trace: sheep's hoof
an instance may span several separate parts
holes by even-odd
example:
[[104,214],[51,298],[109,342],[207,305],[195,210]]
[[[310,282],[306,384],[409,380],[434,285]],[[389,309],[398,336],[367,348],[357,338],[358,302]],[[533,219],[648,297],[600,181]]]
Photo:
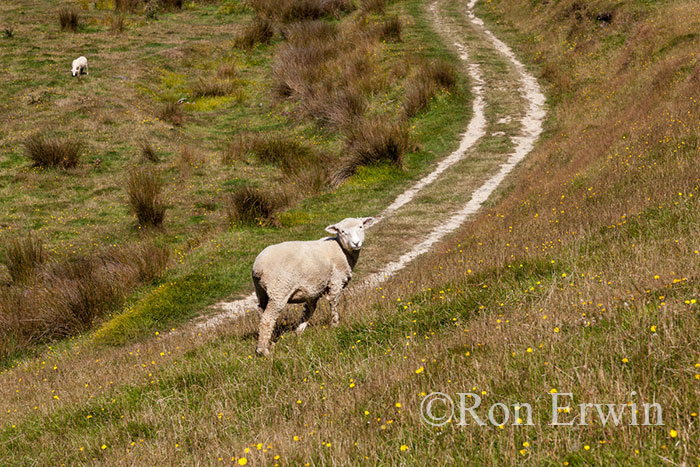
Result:
[[271,354],[269,348],[258,348],[257,347],[256,352],[258,356],[269,357]]
[[302,334],[308,325],[308,322],[303,322],[305,323],[301,323],[296,329],[296,333],[298,334]]

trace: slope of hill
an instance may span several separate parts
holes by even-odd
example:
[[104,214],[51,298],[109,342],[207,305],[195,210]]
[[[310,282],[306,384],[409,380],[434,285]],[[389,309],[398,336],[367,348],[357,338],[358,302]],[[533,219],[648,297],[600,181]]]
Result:
[[[114,347],[96,346],[86,339],[65,351],[2,373],[0,452],[11,463],[145,463],[229,462],[274,465],[376,464],[587,465],[696,464],[700,462],[698,416],[700,409],[700,368],[698,288],[700,172],[698,168],[700,68],[696,56],[700,10],[695,1],[570,1],[490,0],[482,2],[436,2],[433,7],[445,42],[460,41],[485,74],[487,133],[473,154],[509,154],[524,111],[513,68],[493,47],[470,15],[470,8],[538,74],[548,98],[548,118],[542,140],[479,214],[430,254],[424,255],[376,289],[351,291],[344,301],[341,327],[329,331],[323,309],[302,338],[282,333],[271,359],[257,359],[251,355],[256,322],[251,313],[211,331],[160,334]],[[480,426],[465,412],[466,426],[459,426],[459,410],[451,422],[437,427],[425,424],[425,396],[440,391],[459,401],[458,393],[471,393],[470,400],[482,399],[477,414],[485,421],[493,404],[505,404],[511,419],[503,420],[503,405],[494,409],[495,422]],[[661,406],[663,425],[644,425],[647,403]],[[532,424],[514,424],[515,405],[523,409],[532,406]],[[416,18],[428,18],[428,4],[401,1]],[[619,424],[602,420],[610,407],[622,414]],[[553,398],[572,408],[551,412]],[[582,425],[580,403],[603,405],[585,407],[587,423]],[[551,426],[554,415],[574,426]]]

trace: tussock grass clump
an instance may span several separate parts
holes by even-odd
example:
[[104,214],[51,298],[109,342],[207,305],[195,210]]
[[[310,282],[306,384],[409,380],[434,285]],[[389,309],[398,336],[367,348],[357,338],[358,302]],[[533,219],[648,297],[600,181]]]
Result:
[[142,138],[139,142],[139,145],[141,149],[141,154],[143,159],[151,162],[156,163],[160,162],[160,157],[150,140],[146,138]]
[[254,142],[249,135],[239,134],[229,140],[227,145],[223,150],[221,162],[225,165],[230,165],[236,161],[245,161],[246,155],[253,149]]
[[403,25],[399,17],[394,15],[389,17],[376,25],[376,33],[380,40],[391,42],[400,42]]
[[409,118],[416,115],[427,107],[437,90],[435,83],[426,76],[417,76],[407,82],[405,88],[405,95],[403,103],[403,110],[405,117]]
[[252,22],[247,25],[240,36],[236,38],[235,43],[237,47],[244,48],[251,48],[257,44],[269,44],[274,35],[274,30],[272,20],[265,16],[257,15]]
[[150,167],[143,167],[131,171],[127,180],[127,192],[131,208],[137,218],[139,225],[143,227],[149,226],[158,227],[162,225],[167,207],[162,201],[161,196],[162,185],[158,178],[157,172]]
[[196,169],[202,166],[205,162],[204,156],[191,145],[183,145],[176,163],[178,170],[182,176],[187,177],[191,176],[192,169]]
[[359,4],[359,8],[361,12],[366,13],[380,14],[384,13],[386,6],[386,0],[360,0]]
[[321,20],[306,20],[292,23],[282,29],[282,34],[283,38],[290,42],[297,44],[303,44],[310,40],[316,40],[323,41],[336,39],[338,34],[338,28],[336,24]]
[[36,271],[46,260],[46,253],[44,249],[42,241],[33,235],[10,239],[5,249],[5,263],[9,273],[14,282],[18,283],[27,281],[34,276]]
[[354,7],[352,0],[251,0],[251,4],[255,10],[269,17],[272,17],[284,22],[290,22],[308,20],[314,20],[326,17],[331,17],[338,18],[344,13],[351,11]]
[[421,65],[417,75],[407,81],[405,88],[405,96],[403,104],[403,110],[405,117],[409,118],[416,115],[428,107],[431,99],[441,90],[451,91],[456,88],[457,80],[457,75],[456,71],[452,65],[441,60],[427,62]]
[[3,28],[3,33],[5,38],[10,39],[14,37],[14,28],[11,26],[7,26]]
[[0,288],[0,358],[22,350],[32,345],[74,335],[90,328],[95,320],[120,303],[140,283],[152,282],[161,275],[169,259],[169,251],[152,243],[136,243],[131,245],[109,249],[93,256],[72,256],[57,262],[42,261],[41,265],[34,266],[34,281]]
[[192,92],[192,96],[196,98],[201,97],[219,97],[231,95],[235,92],[236,86],[234,82],[228,79],[223,79],[216,77],[210,77],[208,78],[200,78],[193,87]]
[[176,126],[181,126],[184,122],[184,114],[182,110],[182,106],[175,100],[170,99],[164,102],[161,106],[158,113],[158,118],[165,121],[169,122]]
[[439,88],[452,91],[456,88],[457,82],[457,72],[454,65],[444,60],[434,60],[423,66],[422,73],[431,79]]
[[247,185],[238,188],[230,195],[226,198],[226,208],[229,222],[233,224],[239,223],[253,225],[276,225],[275,214],[288,203],[287,195],[281,191],[276,190],[256,188],[252,186]]
[[362,89],[358,86],[336,88],[328,86],[328,83],[323,83],[310,91],[302,102],[304,115],[329,126],[341,129],[345,128],[352,124],[357,118],[363,115],[367,107],[367,98]]
[[137,11],[145,1],[141,0],[115,0],[114,5],[114,9],[119,12],[126,13],[133,13]]
[[222,64],[218,67],[216,73],[218,78],[223,79],[232,80],[236,78],[238,73],[235,63],[231,62]]
[[29,137],[24,143],[25,154],[32,162],[34,167],[71,169],[78,165],[84,146],[81,141],[72,138],[61,140],[57,138],[50,138],[37,133]]
[[71,8],[61,8],[58,13],[60,29],[63,31],[68,31],[75,32],[79,29],[80,17],[77,11]]
[[340,166],[334,175],[333,180],[334,184],[338,184],[351,176],[362,166],[384,163],[388,163],[400,168],[404,168],[404,157],[410,146],[410,142],[407,125],[403,122],[390,121],[385,117],[375,117],[370,119],[364,119],[350,129],[345,138],[345,151],[347,155],[341,162]]
[[126,21],[124,15],[112,15],[109,21],[110,31],[116,34],[123,33],[126,28]]

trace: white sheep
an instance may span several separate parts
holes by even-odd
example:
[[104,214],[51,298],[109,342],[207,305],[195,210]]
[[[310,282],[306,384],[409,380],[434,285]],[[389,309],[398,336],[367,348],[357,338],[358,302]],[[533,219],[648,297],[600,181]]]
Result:
[[88,74],[88,63],[86,57],[82,56],[72,61],[72,67],[71,72],[73,77],[83,74]]
[[350,280],[365,237],[364,229],[373,224],[375,218],[347,218],[333,225],[329,225],[325,230],[337,236],[313,241],[292,241],[268,246],[257,257],[253,266],[252,275],[261,314],[257,350],[257,354],[270,355],[270,342],[277,318],[287,303],[304,303],[305,309],[301,324],[297,328],[298,333],[303,332],[315,310],[318,300],[324,295],[328,295],[331,314],[331,325],[336,326],[339,321],[337,309],[341,293]]

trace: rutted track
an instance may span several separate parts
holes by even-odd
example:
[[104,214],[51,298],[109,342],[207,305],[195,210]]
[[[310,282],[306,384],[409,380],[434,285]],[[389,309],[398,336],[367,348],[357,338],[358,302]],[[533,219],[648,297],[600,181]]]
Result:
[[[544,105],[545,99],[536,80],[519,60],[508,46],[494,35],[473,12],[477,0],[469,0],[466,13],[471,28],[489,41],[491,46],[510,62],[517,72],[521,92],[526,104],[525,115],[520,119],[521,135],[512,138],[513,148],[506,161],[500,165],[499,170],[472,192],[470,199],[450,216],[437,224],[427,236],[396,260],[387,264],[379,271],[366,277],[358,287],[365,288],[375,286],[402,269],[419,256],[429,251],[444,238],[458,229],[472,215],[477,212],[488,198],[533,148],[542,131],[542,126],[545,115]],[[485,136],[486,128],[484,83],[480,66],[470,56],[467,46],[458,41],[453,43],[460,53],[460,57],[465,63],[472,83],[473,103],[473,116],[457,150],[437,164],[434,170],[400,195],[378,217],[386,219],[413,201],[417,194],[429,185],[440,182],[441,175],[466,157],[478,141]],[[256,306],[255,294],[236,301],[216,304],[220,312],[197,324],[196,329],[216,327],[223,322],[237,317]],[[443,31],[447,30],[439,15],[438,4],[431,4],[436,26]],[[452,32],[444,32],[451,37],[456,35]]]

